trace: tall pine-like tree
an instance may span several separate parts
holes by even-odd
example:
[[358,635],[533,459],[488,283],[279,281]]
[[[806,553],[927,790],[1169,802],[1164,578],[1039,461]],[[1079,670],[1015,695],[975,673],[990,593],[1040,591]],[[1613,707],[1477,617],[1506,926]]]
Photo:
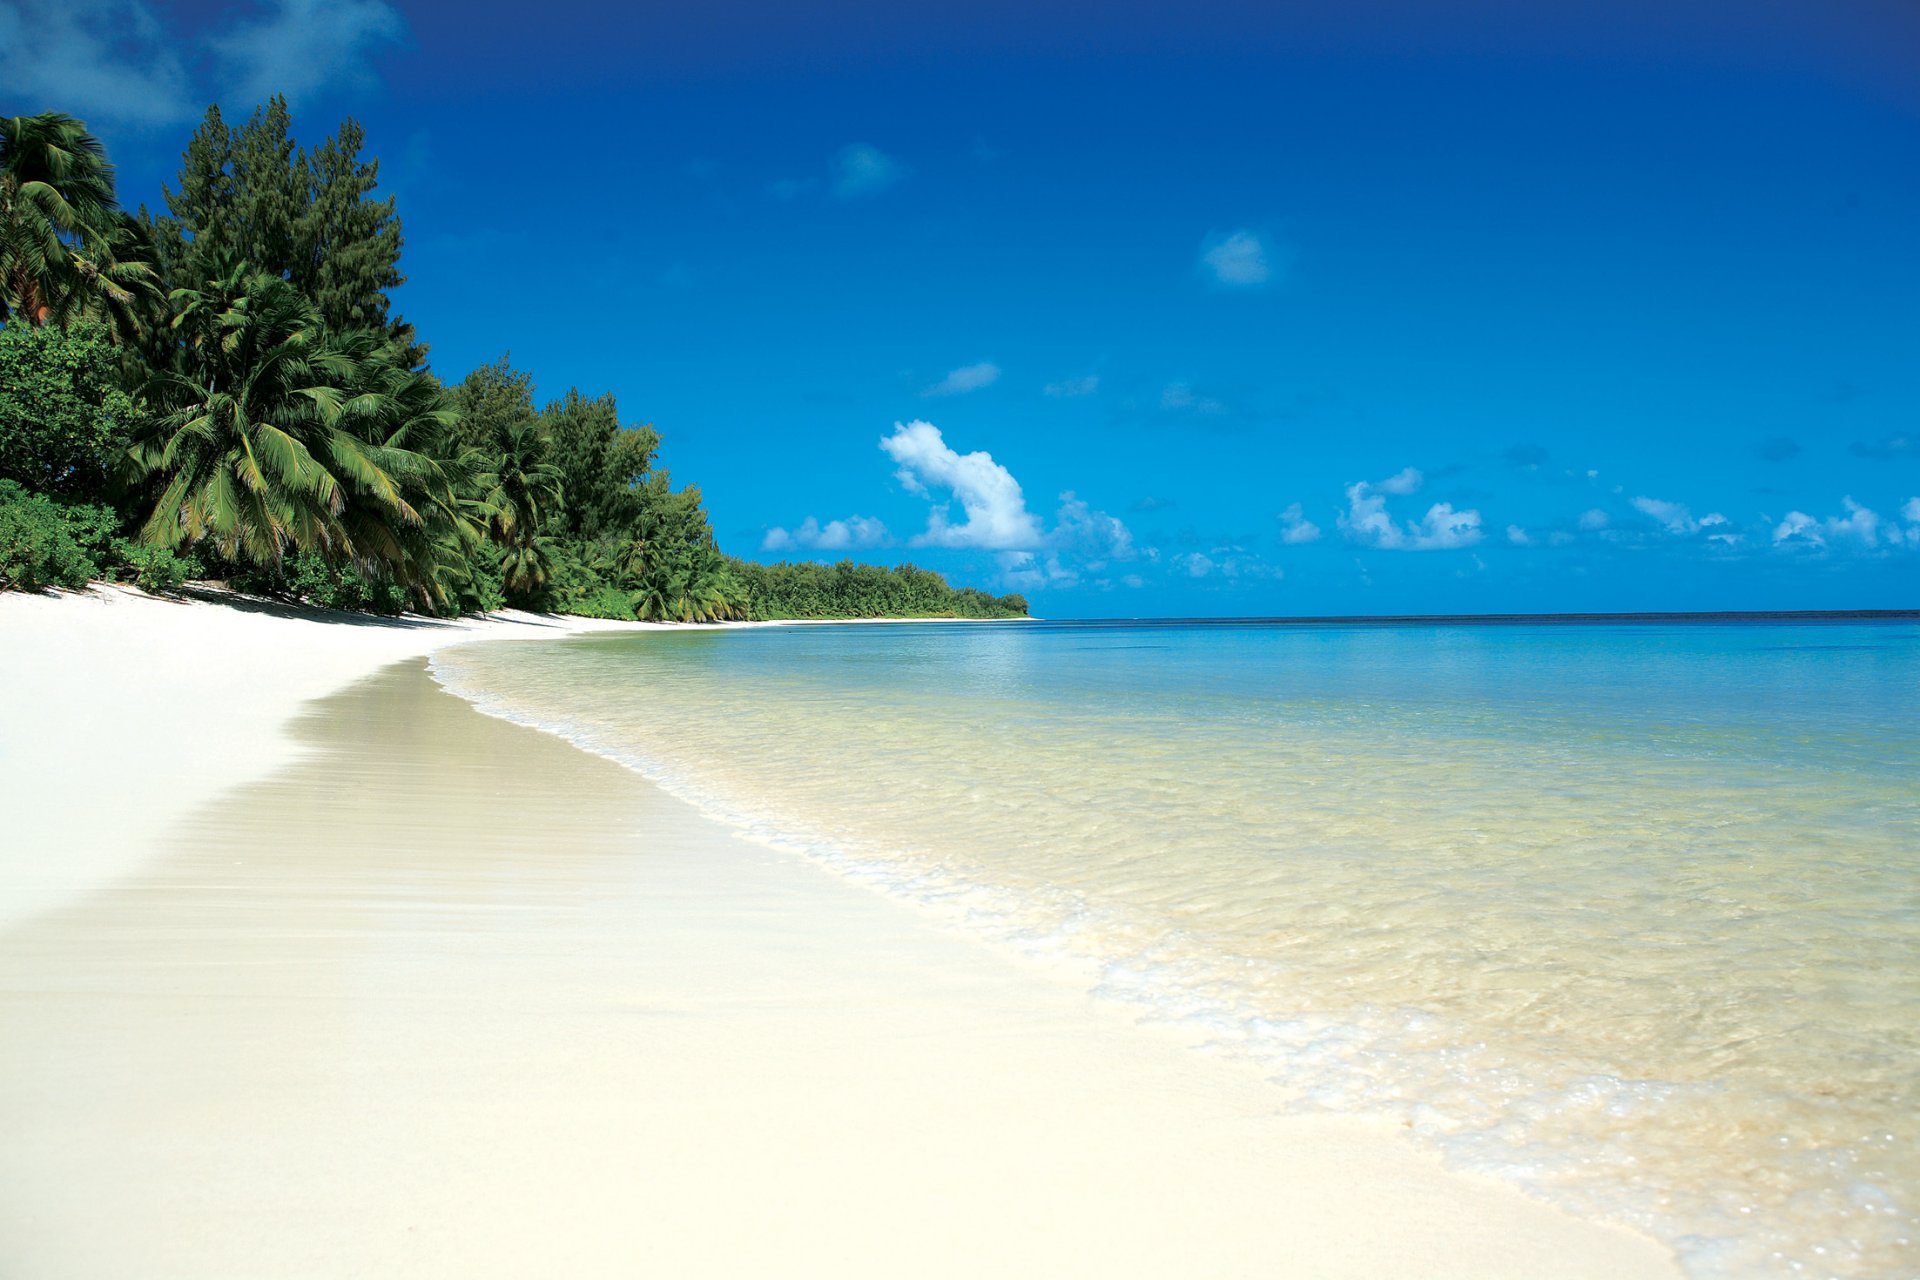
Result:
[[365,131],[351,117],[313,151],[300,147],[291,134],[291,116],[284,98],[277,96],[239,126],[229,126],[216,106],[210,108],[183,155],[178,190],[163,187],[169,215],[148,219],[166,276],[178,286],[195,287],[209,278],[214,265],[238,259],[287,281],[314,305],[330,330],[377,330],[400,351],[407,365],[419,365],[426,355],[411,326],[390,311],[389,291],[405,282],[398,268],[404,239],[393,196],[377,199],[378,160],[361,158]]

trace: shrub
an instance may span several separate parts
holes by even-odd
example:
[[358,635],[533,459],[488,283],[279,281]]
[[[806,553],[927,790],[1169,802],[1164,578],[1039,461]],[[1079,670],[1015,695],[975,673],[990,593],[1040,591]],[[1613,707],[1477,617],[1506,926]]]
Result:
[[634,592],[609,585],[604,585],[565,601],[563,607],[565,612],[586,617],[630,621],[635,619]]
[[110,458],[122,450],[136,412],[116,373],[116,352],[104,327],[83,323],[70,329],[8,325],[0,328],[0,480],[12,480],[38,492],[67,499],[96,497],[105,489]]
[[113,543],[113,568],[118,576],[128,578],[145,591],[155,594],[170,594],[177,591],[186,581],[202,576],[204,570],[198,559],[190,555],[182,556],[165,547],[135,543],[123,538],[116,538]]
[[331,564],[315,552],[301,552],[284,560],[276,579],[270,575],[265,585],[270,592],[293,596],[320,607],[345,611],[397,615],[404,611],[408,598],[407,590],[390,580],[372,578],[356,566]]
[[29,495],[11,482],[0,481],[0,589],[38,591],[50,586],[82,588],[98,569],[71,533],[64,509],[43,495]]

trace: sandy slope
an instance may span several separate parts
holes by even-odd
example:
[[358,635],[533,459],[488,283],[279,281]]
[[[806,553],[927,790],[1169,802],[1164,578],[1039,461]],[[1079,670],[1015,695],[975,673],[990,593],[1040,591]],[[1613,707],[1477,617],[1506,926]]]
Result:
[[506,612],[481,620],[384,619],[288,609],[235,596],[222,603],[158,599],[126,588],[100,586],[84,593],[0,594],[0,805],[10,846],[38,852],[59,848],[58,856],[0,856],[0,927],[68,901],[139,863],[160,831],[230,785],[264,776],[296,754],[283,725],[297,708],[392,661],[478,638],[549,637],[577,630],[647,626]]
[[456,637],[440,630],[354,627],[119,597],[0,603],[0,662],[33,675],[0,706],[8,825],[0,894],[39,893],[0,943],[0,1276],[44,1277],[365,1276],[1672,1276],[1665,1253],[1637,1236],[1577,1221],[1490,1182],[1448,1174],[1391,1131],[1357,1120],[1288,1118],[1252,1070],[1193,1050],[899,904],[731,835],[613,764],[470,710],[404,658]]

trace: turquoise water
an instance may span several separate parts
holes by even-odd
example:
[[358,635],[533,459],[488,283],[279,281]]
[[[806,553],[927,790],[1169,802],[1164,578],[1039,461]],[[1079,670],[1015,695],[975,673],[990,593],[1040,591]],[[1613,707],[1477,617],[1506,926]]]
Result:
[[1023,948],[1071,957],[1101,991],[1267,1065],[1287,1106],[1394,1114],[1459,1167],[1497,1174],[1570,1209],[1635,1225],[1668,1242],[1698,1276],[1916,1276],[1920,1145],[1920,625],[1883,623],[1526,625],[996,624],[808,627],[631,635],[453,649],[434,659],[441,680],[495,713],[542,726],[632,765],[727,820]]

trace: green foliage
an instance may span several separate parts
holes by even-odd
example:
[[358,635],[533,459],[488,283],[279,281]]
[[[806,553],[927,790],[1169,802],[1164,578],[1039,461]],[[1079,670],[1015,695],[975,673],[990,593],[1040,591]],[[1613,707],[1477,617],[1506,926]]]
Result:
[[132,465],[158,491],[141,531],[143,541],[175,549],[201,545],[224,559],[268,571],[290,552],[312,552],[338,564],[357,563],[371,578],[396,580],[436,601],[441,595],[436,528],[457,521],[455,498],[436,460],[405,445],[413,435],[436,436],[445,426],[439,391],[427,375],[395,366],[390,349],[369,333],[330,334],[307,301],[284,281],[234,261],[203,285],[175,290],[175,329],[181,339],[173,367],[154,373],[145,390],[157,413],[136,435],[130,454]]
[[43,495],[30,494],[12,482],[0,481],[0,590],[39,591],[51,586],[81,588],[96,571],[96,566],[73,536],[63,507]]
[[197,557],[178,555],[166,547],[138,543],[124,538],[116,538],[112,544],[113,554],[108,566],[109,576],[130,580],[143,590],[155,594],[172,594],[186,582],[201,577],[205,569]]
[[11,480],[37,492],[69,498],[91,499],[104,493],[108,480],[108,459],[121,448],[137,416],[133,400],[120,387],[116,353],[103,326],[85,322],[70,329],[10,325],[0,328],[0,479]]
[[622,427],[612,394],[590,399],[575,389],[548,406],[541,416],[552,445],[551,460],[557,468],[566,497],[556,532],[577,539],[617,538],[631,531],[648,508],[645,498],[636,488],[651,472],[661,439],[652,426]]
[[212,107],[190,141],[164,217],[131,219],[118,210],[105,152],[80,122],[58,114],[0,120],[0,322],[0,400],[0,585],[82,584],[90,576],[124,577],[164,592],[212,569],[239,586],[348,610],[488,611],[508,603],[607,617],[701,621],[761,617],[921,615],[1000,616],[1025,610],[1023,599],[952,590],[939,575],[907,567],[744,564],[719,551],[697,486],[677,487],[656,463],[661,437],[650,425],[623,425],[614,398],[571,391],[536,411],[531,380],[501,358],[448,391],[425,368],[411,329],[389,311],[403,241],[393,199],[376,199],[378,162],[360,157],[365,135],[352,119],[311,152],[296,144],[285,99],[276,98],[234,128]]
[[734,567],[751,596],[755,619],[909,617],[1012,618],[1027,615],[1028,601],[1020,594],[995,597],[971,588],[953,589],[942,575],[909,564],[887,568],[844,560],[831,566],[808,562],[763,565],[739,560]]
[[230,582],[236,589],[252,593],[277,596],[303,601],[321,608],[396,616],[405,610],[409,597],[406,589],[393,581],[366,572],[353,565],[333,562],[316,552],[304,551],[290,555],[269,569],[251,568],[235,573]]
[[23,321],[29,326],[65,325],[87,316],[111,320],[115,334],[125,337],[157,306],[162,291],[147,239],[136,223],[116,206],[113,170],[98,139],[79,120],[60,112],[0,119],[0,322]]
[[412,367],[424,359],[424,349],[415,346],[412,327],[389,314],[388,292],[405,282],[398,269],[403,237],[393,198],[375,199],[379,162],[359,158],[365,131],[351,118],[312,152],[300,147],[291,135],[291,119],[285,98],[276,96],[240,126],[228,126],[217,107],[210,107],[183,155],[178,191],[163,188],[169,215],[151,220],[152,235],[166,274],[176,281],[209,278],[220,264],[238,259],[292,284],[333,331],[373,330],[406,352],[401,362]]

